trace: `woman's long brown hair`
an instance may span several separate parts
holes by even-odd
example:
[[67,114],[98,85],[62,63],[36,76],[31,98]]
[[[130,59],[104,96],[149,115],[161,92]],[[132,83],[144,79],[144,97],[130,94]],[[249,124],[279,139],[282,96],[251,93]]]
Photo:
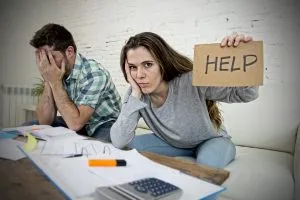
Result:
[[[181,54],[180,54],[167,44],[163,38],[156,34],[151,32],[144,32],[134,36],[129,38],[129,39],[125,45],[122,49],[120,59],[120,65],[125,79],[128,83],[125,67],[125,63],[128,50],[137,48],[142,46],[146,48],[158,63],[161,71],[163,80],[169,81],[178,76],[182,74],[193,70],[193,62],[187,57]],[[222,123],[222,117],[216,101],[206,100],[207,109],[208,109],[209,116],[214,126],[219,129]]]

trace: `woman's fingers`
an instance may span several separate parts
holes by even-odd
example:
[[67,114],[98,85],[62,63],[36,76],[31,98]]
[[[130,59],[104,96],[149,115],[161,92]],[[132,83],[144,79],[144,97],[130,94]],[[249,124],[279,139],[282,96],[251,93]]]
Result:
[[249,42],[253,41],[253,38],[250,36],[246,36],[245,41],[246,43]]
[[244,34],[240,34],[234,33],[230,36],[227,36],[223,38],[220,44],[221,47],[225,47],[226,46],[230,47],[232,46],[236,47],[242,42],[246,43],[249,42],[253,41],[253,38],[250,36],[245,36]]
[[127,79],[130,83],[132,79],[130,72],[129,66],[126,60],[125,63],[125,69],[127,77]]
[[225,47],[227,44],[229,37],[230,36],[227,36],[223,38],[221,42],[221,47]]
[[245,40],[245,35],[243,34],[239,34],[241,35],[237,35],[235,39],[233,44],[234,46],[238,46],[240,42]]
[[229,38],[227,44],[228,47],[232,46],[234,43],[237,36],[238,38],[238,35],[235,31]]
[[125,69],[127,77],[127,79],[130,84],[132,88],[132,93],[130,94],[136,97],[139,98],[141,97],[141,90],[137,83],[136,82],[132,77],[130,71],[129,65],[128,64],[126,59],[125,64]]

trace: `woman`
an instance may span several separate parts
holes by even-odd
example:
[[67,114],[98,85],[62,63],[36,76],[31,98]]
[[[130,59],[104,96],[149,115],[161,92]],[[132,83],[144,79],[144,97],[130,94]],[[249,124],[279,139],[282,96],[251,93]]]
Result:
[[[110,133],[113,145],[119,148],[123,148],[127,145],[140,151],[149,151],[170,156],[188,156],[195,157],[198,162],[212,167],[223,168],[234,159],[236,150],[234,145],[222,124],[222,119],[215,101],[220,101],[229,103],[238,102],[250,102],[258,97],[258,87],[212,87],[192,86],[192,72],[193,64],[190,59],[178,53],[173,49],[158,35],[150,32],[144,32],[131,37],[123,48],[121,54],[121,59],[120,64],[126,81],[130,83],[130,87],[125,98],[122,110]],[[224,38],[220,45],[225,48],[225,46],[238,46],[240,42],[250,42],[253,38],[235,34]],[[143,135],[135,137],[135,129],[141,116],[153,132],[153,134]]]

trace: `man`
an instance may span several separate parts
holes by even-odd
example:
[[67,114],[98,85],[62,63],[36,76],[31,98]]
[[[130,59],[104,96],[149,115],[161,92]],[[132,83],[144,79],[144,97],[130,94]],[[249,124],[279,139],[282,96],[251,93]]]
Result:
[[[57,24],[47,24],[35,33],[30,43],[37,50],[35,51],[36,61],[41,75],[44,80],[44,89],[37,106],[36,111],[39,124],[45,124],[55,126],[64,126],[77,132],[103,140],[110,141],[110,135],[109,137],[110,128],[117,118],[119,114],[121,106],[121,99],[108,71],[103,68],[100,64],[93,60],[89,60],[78,53],[72,34],[68,30],[62,26]],[[57,118],[57,110],[62,116]]]

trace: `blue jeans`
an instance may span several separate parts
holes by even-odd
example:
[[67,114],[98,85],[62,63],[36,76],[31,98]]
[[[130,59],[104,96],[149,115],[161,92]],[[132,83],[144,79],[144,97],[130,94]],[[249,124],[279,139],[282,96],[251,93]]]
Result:
[[[52,124],[51,125],[51,126],[56,127],[60,126],[68,128],[67,125],[61,116],[57,116],[54,120]],[[22,126],[28,126],[35,125],[39,125],[39,121],[37,120],[31,120],[33,121],[28,121],[23,123]]]
[[[110,136],[110,129],[114,122],[115,121],[109,121],[99,126],[95,131],[92,136],[93,137],[105,142],[109,142],[111,141]],[[68,128],[68,127],[64,120],[61,116],[57,116],[51,126],[56,127],[60,126]],[[22,124],[24,126],[35,125],[39,125],[39,124],[38,120],[31,120],[33,121],[29,121]],[[80,130],[76,132],[80,134],[83,135],[87,135],[86,129],[85,126]]]
[[144,135],[135,136],[135,137],[129,145],[129,147],[137,149],[139,151],[147,151],[155,153],[174,157],[177,156],[183,156],[194,157],[198,163],[206,165],[211,167],[218,168],[223,168],[231,162],[235,158],[236,150],[235,146],[232,141],[228,138],[220,137],[210,139],[203,142],[194,148],[187,149],[181,148],[177,148],[170,145],[163,140],[159,138],[153,134],[146,134]]

